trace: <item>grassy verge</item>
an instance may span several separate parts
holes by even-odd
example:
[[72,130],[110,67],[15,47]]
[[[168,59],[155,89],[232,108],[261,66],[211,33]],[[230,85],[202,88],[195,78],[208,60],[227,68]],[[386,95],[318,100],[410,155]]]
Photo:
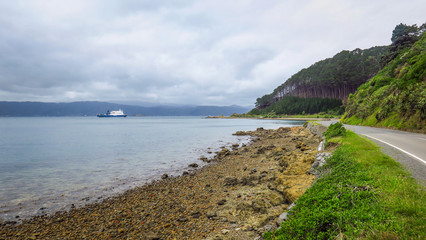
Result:
[[291,210],[291,214],[288,220],[284,222],[278,231],[265,233],[265,239],[395,239],[426,239],[426,232],[424,228],[426,208],[425,189],[421,186],[405,171],[401,165],[391,158],[381,153],[379,147],[372,142],[349,131],[344,136],[337,137],[342,144],[328,161],[321,171],[327,174],[322,178],[318,179],[315,183],[303,196],[298,199],[295,207]]

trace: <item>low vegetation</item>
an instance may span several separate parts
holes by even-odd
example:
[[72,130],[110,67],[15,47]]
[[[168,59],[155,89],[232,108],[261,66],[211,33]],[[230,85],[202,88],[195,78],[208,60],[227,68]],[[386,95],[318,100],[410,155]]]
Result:
[[326,134],[326,138],[333,139],[337,136],[342,144],[322,168],[323,176],[297,200],[297,204],[290,212],[289,219],[282,224],[281,228],[274,232],[265,233],[265,239],[417,239],[426,239],[426,234],[424,227],[426,207],[425,188],[421,186],[405,171],[401,165],[391,158],[381,153],[379,147],[370,141],[360,137],[349,130],[345,134],[338,125],[334,125]]
[[346,136],[346,130],[343,125],[342,123],[338,122],[335,123],[330,125],[325,133],[324,132],[325,140],[327,141],[332,138],[335,137],[342,136]]
[[385,56],[387,64],[378,74],[369,81],[359,87],[356,93],[349,96],[343,121],[345,123],[359,125],[378,126],[426,133],[426,35],[424,34],[425,26],[420,27],[400,25],[394,30],[393,43],[390,52]]

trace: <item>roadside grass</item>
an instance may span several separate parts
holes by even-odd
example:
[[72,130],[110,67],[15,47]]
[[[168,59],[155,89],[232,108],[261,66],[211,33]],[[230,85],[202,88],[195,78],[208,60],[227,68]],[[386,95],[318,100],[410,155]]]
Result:
[[290,212],[289,219],[283,223],[281,228],[274,232],[265,233],[265,239],[426,239],[426,232],[424,228],[426,221],[426,207],[425,188],[417,183],[403,167],[396,161],[380,152],[380,148],[370,140],[361,137],[348,130],[345,135],[337,138],[342,144],[322,168],[325,175],[317,180],[312,187],[305,192],[297,201],[296,205]]

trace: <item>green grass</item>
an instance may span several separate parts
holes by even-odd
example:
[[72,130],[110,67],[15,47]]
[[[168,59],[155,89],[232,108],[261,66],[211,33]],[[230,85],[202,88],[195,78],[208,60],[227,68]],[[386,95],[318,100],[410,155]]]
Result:
[[297,200],[297,204],[292,210],[289,220],[285,221],[280,229],[274,232],[265,233],[265,239],[333,239],[337,238],[346,239],[426,239],[424,226],[426,222],[426,203],[424,187],[418,184],[396,161],[380,152],[380,148],[372,142],[349,131],[346,135],[338,138],[342,144],[323,168],[324,171],[329,170],[327,175],[317,180],[311,188],[307,190],[305,194]]

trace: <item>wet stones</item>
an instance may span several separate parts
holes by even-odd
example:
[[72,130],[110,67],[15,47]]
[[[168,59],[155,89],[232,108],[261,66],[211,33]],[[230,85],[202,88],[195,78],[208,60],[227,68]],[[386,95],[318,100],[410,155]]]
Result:
[[234,133],[231,135],[239,136],[243,136],[250,135],[246,132],[244,131],[238,131]]
[[232,144],[232,148],[233,150],[237,150],[239,146],[239,145],[237,142],[236,144]]
[[166,173],[162,175],[161,178],[162,179],[167,179],[169,177],[168,174],[167,175]]
[[191,163],[193,164],[189,164],[188,166],[193,168],[197,168],[199,165],[195,163]]
[[219,159],[218,160],[222,159],[227,156],[231,154],[231,151],[229,149],[225,148],[224,148],[216,154],[215,159]]

